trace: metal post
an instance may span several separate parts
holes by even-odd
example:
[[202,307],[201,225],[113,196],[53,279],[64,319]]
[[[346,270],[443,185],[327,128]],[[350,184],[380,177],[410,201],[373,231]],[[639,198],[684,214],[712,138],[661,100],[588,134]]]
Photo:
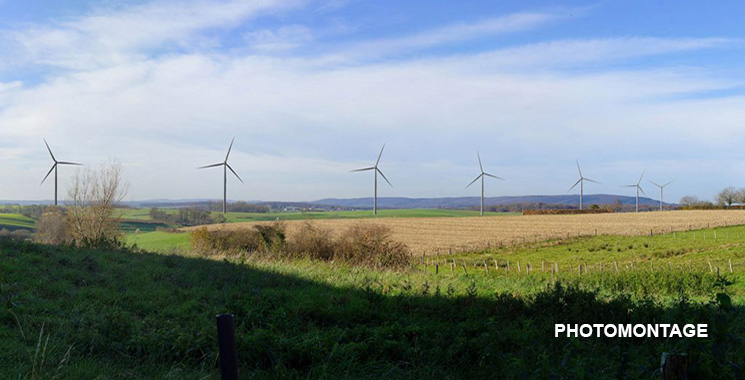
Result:
[[678,353],[678,354],[666,352],[662,354],[661,363],[661,380],[688,380],[688,355],[685,353]]
[[236,350],[236,345],[235,330],[234,315],[230,314],[221,314],[217,316],[218,341],[219,349],[219,358],[222,376],[222,380],[238,380]]

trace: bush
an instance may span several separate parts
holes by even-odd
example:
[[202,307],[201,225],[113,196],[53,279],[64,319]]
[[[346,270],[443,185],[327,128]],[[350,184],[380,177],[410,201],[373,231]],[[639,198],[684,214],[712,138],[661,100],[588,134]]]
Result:
[[254,229],[260,236],[263,243],[264,252],[278,252],[284,249],[286,237],[286,225],[282,222],[277,222],[267,225],[255,225]]
[[190,239],[193,251],[205,256],[222,254],[226,255],[249,254],[259,254],[266,258],[294,259],[299,258],[309,258],[313,260],[338,261],[360,266],[383,268],[398,268],[408,265],[410,252],[404,244],[394,241],[390,237],[390,229],[381,225],[361,224],[355,225],[344,231],[338,239],[333,239],[331,231],[317,227],[306,222],[294,236],[286,243],[285,223],[275,223],[267,225],[257,225],[250,229],[232,229],[222,228],[209,230],[205,227],[192,231]]
[[44,212],[36,223],[36,231],[34,235],[34,241],[44,244],[51,244],[56,245],[65,243],[69,241],[68,227],[66,218],[61,207],[53,206],[49,206]]
[[31,231],[24,229],[19,229],[11,231],[5,228],[0,231],[0,239],[15,240],[21,241],[31,238]]
[[330,230],[318,227],[309,222],[305,222],[300,228],[298,232],[291,239],[288,246],[288,250],[305,256],[314,260],[333,260],[335,249],[335,243]]
[[361,223],[350,227],[342,234],[337,244],[336,249],[335,258],[352,264],[371,267],[383,267],[390,268],[403,267],[409,263],[409,251],[405,244],[394,241],[390,238],[391,232],[390,228],[385,226],[370,224],[362,224]]
[[196,253],[207,256],[221,254],[234,255],[234,254],[255,252],[264,248],[264,243],[262,238],[258,231],[246,229],[228,229],[224,228],[209,230],[205,227],[192,231],[190,237],[192,248]]

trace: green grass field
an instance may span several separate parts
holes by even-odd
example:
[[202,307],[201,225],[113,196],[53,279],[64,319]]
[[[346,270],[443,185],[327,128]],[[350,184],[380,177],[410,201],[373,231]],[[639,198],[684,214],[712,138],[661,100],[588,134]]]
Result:
[[24,229],[33,230],[35,226],[33,225],[35,224],[34,220],[25,216],[18,214],[0,213],[0,229],[4,228],[9,230]]
[[[261,213],[228,212],[225,216],[228,222],[248,222],[261,221],[284,220],[325,219],[364,218],[370,218],[374,216],[371,210],[362,210],[360,211],[318,212],[283,212]],[[422,209],[392,209],[390,210],[379,210],[379,215],[376,217],[459,217],[478,216],[478,211],[466,210]],[[120,209],[123,219],[151,220],[148,208],[133,209]],[[162,209],[162,211],[173,214],[177,214],[177,209]],[[487,215],[516,215],[509,213],[484,213]],[[213,212],[214,215],[223,214],[219,212]]]
[[124,241],[127,246],[131,246],[135,245],[140,249],[155,252],[188,252],[190,248],[189,233],[174,233],[168,232],[154,231],[152,232],[146,232],[138,234],[130,233],[124,235]]
[[[656,258],[659,268],[654,272],[642,267],[629,271],[591,271],[586,274],[560,272],[554,281],[548,273],[516,271],[516,261],[511,270],[486,271],[471,265],[488,257],[534,263],[541,258],[557,260],[562,268],[573,260],[635,262],[677,245],[663,238],[580,238],[541,247],[527,246],[459,256],[457,260],[467,260],[467,273],[445,267],[435,274],[431,264],[425,273],[419,265],[403,271],[370,270],[317,261],[269,262],[240,259],[221,261],[174,255],[61,248],[0,240],[0,295],[5,307],[0,309],[0,343],[7,353],[0,357],[0,371],[9,378],[86,378],[147,379],[151,378],[218,379],[214,315],[227,311],[236,314],[240,371],[243,378],[269,379],[278,378],[418,379],[505,378],[654,378],[662,351],[680,350],[691,354],[691,372],[699,378],[736,378],[745,359],[742,263],[738,260],[735,274],[721,273],[736,284],[728,288],[735,306],[716,294],[722,291],[722,278],[697,267],[701,257],[742,259],[735,233],[745,231],[745,227],[720,228],[719,233],[730,233],[730,241],[681,237],[682,254]],[[597,323],[709,323],[711,339],[570,339],[553,337],[553,323]],[[612,253],[598,247],[613,243]]]

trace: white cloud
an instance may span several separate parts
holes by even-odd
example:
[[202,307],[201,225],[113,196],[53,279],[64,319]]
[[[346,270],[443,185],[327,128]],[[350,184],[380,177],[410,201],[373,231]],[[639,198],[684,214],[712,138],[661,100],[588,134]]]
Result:
[[[221,172],[197,172],[194,168],[221,159],[231,137],[237,136],[230,163],[247,183],[230,182],[230,199],[303,200],[340,196],[369,196],[370,178],[346,172],[374,161],[381,143],[388,142],[382,165],[395,189],[380,189],[387,196],[460,196],[477,169],[473,150],[480,148],[487,169],[509,180],[489,187],[490,194],[564,193],[573,181],[575,157],[591,172],[614,178],[638,177],[638,170],[649,167],[651,177],[717,176],[717,180],[670,189],[670,200],[690,191],[710,192],[710,187],[736,181],[735,173],[710,170],[731,160],[720,151],[740,151],[734,144],[745,136],[737,121],[745,119],[745,97],[699,98],[687,95],[737,87],[744,79],[724,76],[707,67],[678,67],[655,63],[631,69],[612,65],[632,59],[708,49],[727,49],[737,42],[728,39],[620,38],[551,41],[498,49],[491,52],[371,63],[360,60],[347,67],[327,62],[328,55],[309,59],[271,54],[315,41],[314,30],[296,25],[258,31],[246,36],[254,47],[252,54],[224,54],[207,48],[151,55],[148,49],[166,44],[190,45],[207,37],[201,30],[238,23],[261,12],[274,10],[275,3],[266,1],[258,3],[226,2],[212,11],[201,2],[176,11],[176,18],[158,23],[166,10],[164,3],[115,11],[107,10],[56,25],[31,28],[23,41],[32,60],[75,69],[54,72],[40,84],[23,86],[20,82],[0,83],[0,178],[13,178],[18,187],[0,187],[0,199],[51,198],[49,188],[36,186],[50,164],[41,139],[46,136],[59,156],[91,164],[116,155],[124,162],[133,199],[219,197]],[[556,19],[551,14],[519,14],[475,23],[447,27],[409,37],[348,45],[328,56],[348,57],[366,51],[373,57],[538,27]],[[591,191],[618,193],[618,184],[598,178],[605,183]],[[676,157],[687,166],[671,165],[669,157]],[[572,70],[601,63],[590,70]],[[705,154],[713,157],[705,161],[695,159]],[[631,151],[637,164],[627,163]],[[70,172],[61,173],[62,186]]]
[[228,29],[264,12],[274,12],[299,6],[305,1],[299,0],[258,0],[248,1],[234,0],[219,2],[201,0],[186,2],[157,2],[117,9],[99,8],[89,14],[48,25],[35,26],[5,33],[5,39],[19,47],[19,52],[23,54],[23,61],[75,69],[90,69],[108,65],[123,63],[133,59],[142,59],[148,50],[172,46],[192,50],[200,44],[209,44],[209,40],[198,33],[211,28]]

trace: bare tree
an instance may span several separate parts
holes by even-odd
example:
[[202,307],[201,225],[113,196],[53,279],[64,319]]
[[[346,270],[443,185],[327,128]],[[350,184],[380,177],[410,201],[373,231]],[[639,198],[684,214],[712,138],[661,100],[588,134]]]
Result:
[[734,203],[736,203],[739,197],[739,191],[735,188],[730,186],[722,190],[717,196],[717,204],[721,206],[725,204],[728,208]]
[[743,204],[745,204],[745,188],[740,188],[737,192],[736,203]]
[[118,246],[119,224],[120,215],[116,215],[116,209],[119,204],[126,194],[126,185],[122,183],[121,173],[123,169],[118,161],[109,161],[96,170],[88,168],[77,170],[72,185],[68,192],[69,202],[67,207],[68,225],[71,239],[76,245],[92,247],[111,247]]
[[683,197],[682,197],[679,202],[678,202],[680,206],[686,206],[690,207],[691,206],[695,206],[701,203],[701,202],[697,196],[693,195],[688,195]]

